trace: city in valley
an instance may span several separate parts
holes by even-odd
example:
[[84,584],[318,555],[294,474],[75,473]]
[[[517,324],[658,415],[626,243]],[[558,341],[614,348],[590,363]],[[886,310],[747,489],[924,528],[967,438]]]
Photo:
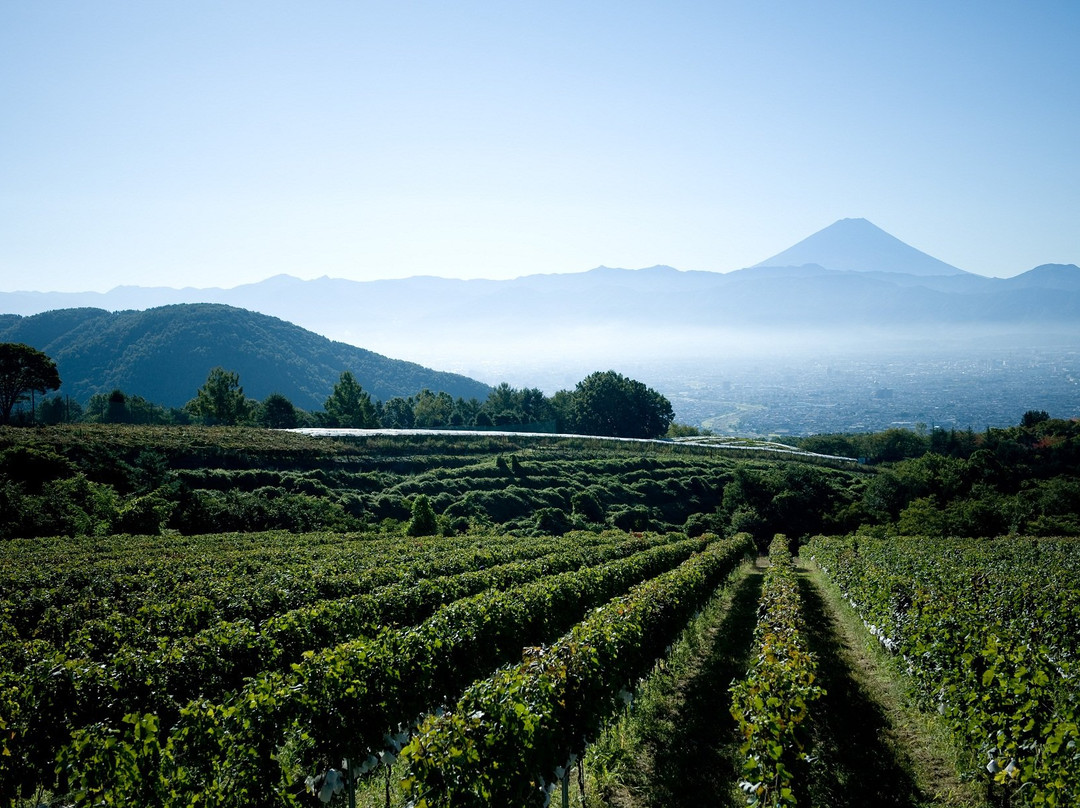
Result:
[[952,358],[940,356],[893,356],[795,361],[733,363],[721,370],[681,368],[677,377],[652,380],[669,396],[680,421],[698,424],[720,434],[761,435],[786,435],[878,431],[890,428],[980,430],[1017,424],[1025,410],[1043,410],[1055,417],[1071,417],[1077,409],[1080,350],[1050,348],[1002,349]]

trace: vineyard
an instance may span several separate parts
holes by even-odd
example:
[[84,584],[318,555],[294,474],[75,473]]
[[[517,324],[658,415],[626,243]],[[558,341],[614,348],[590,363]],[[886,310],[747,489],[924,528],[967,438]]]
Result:
[[[605,727],[631,713],[636,692],[687,624],[754,548],[747,534],[730,539],[611,531],[547,537],[478,534],[449,539],[380,534],[259,534],[10,541],[4,547],[0,773],[4,804],[37,805],[64,794],[61,804],[236,805],[343,804],[373,783],[392,805],[435,806],[544,805],[556,799]],[[1071,805],[1079,784],[1076,658],[1080,613],[1077,541],[878,539],[813,538],[803,549],[916,686],[923,707],[940,718],[970,752],[967,766],[993,805]],[[799,571],[783,536],[770,547],[747,670],[730,683],[731,733],[741,740],[732,783],[748,805],[810,805],[808,782],[820,776],[813,726],[824,710],[816,657],[807,644]]]
[[919,538],[859,538],[815,538],[804,550],[827,574],[884,647],[903,660],[905,670],[919,690],[924,707],[941,714],[969,755],[971,771],[988,780],[989,792],[1003,805],[1073,806],[1080,795],[1080,586],[1080,544],[1075,540],[1030,539],[958,540]]
[[[68,535],[6,536],[0,544],[0,805],[314,806],[653,806],[708,803],[732,806],[1067,806],[1080,796],[1078,645],[1080,638],[1080,539],[905,537],[877,528],[827,536],[900,475],[663,446],[644,450],[597,443],[495,438],[341,442],[214,431],[23,432],[0,452],[0,499],[21,509],[18,525],[83,524]],[[948,754],[861,684],[870,674],[894,679],[910,712],[948,735]],[[119,532],[116,521],[148,501],[162,505],[155,533]],[[274,514],[298,518],[290,529],[253,529]],[[219,520],[246,528],[233,533],[198,529]]]
[[[732,570],[752,546],[747,537],[729,540],[607,532],[550,539],[486,534],[445,541],[376,536],[261,534],[199,537],[193,540],[114,537],[106,540],[18,541],[5,546],[3,581],[3,792],[7,801],[60,792],[86,804],[281,804],[303,799],[306,792],[331,782],[343,759],[357,762],[343,776],[359,777],[399,751],[415,722],[460,697],[467,703],[491,671],[520,659],[523,647],[545,648],[525,668],[484,692],[518,687],[518,680],[542,679],[545,694],[552,676],[572,691],[558,693],[562,723],[543,722],[549,736],[525,777],[547,776],[597,728],[608,704],[645,672],[688,616]],[[424,726],[422,739],[438,735]]]

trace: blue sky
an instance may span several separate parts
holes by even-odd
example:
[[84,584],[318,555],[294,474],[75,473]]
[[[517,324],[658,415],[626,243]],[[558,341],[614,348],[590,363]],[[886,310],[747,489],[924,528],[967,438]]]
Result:
[[0,0],[0,290],[106,290],[117,285],[232,286],[279,274],[370,279],[418,275],[504,278],[541,272],[575,272],[599,265],[727,271],[751,265],[843,217],[864,217],[913,246],[968,271],[1006,277],[1048,262],[1080,264],[1080,4],[1073,2],[617,2],[200,2],[99,2]]

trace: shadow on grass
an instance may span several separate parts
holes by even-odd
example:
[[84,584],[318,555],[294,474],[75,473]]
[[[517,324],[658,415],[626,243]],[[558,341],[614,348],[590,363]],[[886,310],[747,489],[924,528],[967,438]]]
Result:
[[833,808],[896,807],[910,808],[926,804],[910,773],[896,758],[896,753],[888,740],[891,728],[887,717],[880,706],[859,683],[855,671],[841,652],[845,641],[820,592],[805,576],[800,576],[800,588],[810,649],[818,658],[818,681],[828,693],[812,706],[813,753],[818,759],[810,768],[808,788],[811,805]]
[[731,699],[728,689],[732,681],[746,675],[762,582],[760,569],[741,580],[733,595],[731,605],[695,675],[681,685],[680,709],[656,727],[657,735],[650,744],[653,761],[653,775],[647,804],[659,808],[675,806],[739,806],[746,804],[732,789],[739,772],[735,723],[730,714]]

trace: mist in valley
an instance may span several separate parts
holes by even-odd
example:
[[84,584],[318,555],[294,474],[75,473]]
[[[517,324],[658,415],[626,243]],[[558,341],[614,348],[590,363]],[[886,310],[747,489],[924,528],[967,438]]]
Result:
[[1058,418],[1075,414],[1080,376],[1080,338],[1066,329],[1033,332],[989,327],[904,329],[845,328],[808,330],[640,327],[629,329],[595,326],[486,335],[481,324],[465,324],[438,336],[418,329],[367,337],[365,344],[378,351],[496,384],[538,388],[547,394],[570,388],[592,371],[612,369],[640,380],[670,398],[679,422],[733,435],[786,435],[907,428],[982,429],[1015,425],[1027,409],[1045,410]]

